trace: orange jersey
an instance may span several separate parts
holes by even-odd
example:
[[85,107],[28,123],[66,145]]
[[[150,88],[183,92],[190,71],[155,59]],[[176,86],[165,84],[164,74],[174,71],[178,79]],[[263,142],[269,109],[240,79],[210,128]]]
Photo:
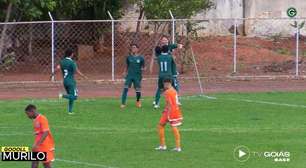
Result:
[[49,151],[53,151],[54,149],[55,144],[54,143],[53,137],[50,131],[48,121],[46,117],[40,114],[33,120],[34,131],[35,137],[35,143],[37,143],[41,138],[43,134],[43,132],[48,131],[48,135],[44,141],[36,148],[37,151],[41,151],[45,152]]
[[[166,103],[166,107],[164,111],[167,113],[168,119],[170,121],[182,120],[183,117],[178,104],[178,96],[176,90],[173,88],[169,88],[171,89],[167,89],[164,94],[165,96]],[[169,111],[167,107],[170,107],[170,111]]]

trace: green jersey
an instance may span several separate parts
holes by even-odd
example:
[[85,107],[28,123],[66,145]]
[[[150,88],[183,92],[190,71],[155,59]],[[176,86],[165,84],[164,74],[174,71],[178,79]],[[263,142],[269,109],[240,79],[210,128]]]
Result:
[[137,77],[141,78],[142,76],[142,67],[143,69],[145,64],[144,57],[142,56],[137,56],[129,55],[126,60],[127,68],[127,73],[128,71],[127,76],[130,77]]
[[70,58],[69,57],[65,57],[65,58],[61,60],[60,65],[62,73],[64,79],[64,83],[68,82],[68,83],[72,82],[74,83],[75,81],[74,76],[76,72],[77,66],[75,62]]
[[[174,44],[169,44],[168,47],[169,51],[168,49],[168,53],[171,57],[172,55],[172,51],[177,48],[177,44],[173,43]],[[171,74],[175,77],[178,75],[176,65],[174,62],[173,72],[172,70],[173,74]],[[155,54],[156,58],[162,54],[158,52],[157,52],[155,48]]]
[[[168,52],[171,56],[173,50],[177,48],[177,44],[169,44],[168,47],[169,51],[168,49]],[[155,48],[155,56],[158,57],[161,53],[159,50],[158,52]]]
[[168,51],[170,55],[172,53],[173,49],[176,49],[177,48],[177,44],[173,43],[174,44],[170,44],[168,45],[169,51]]
[[161,54],[157,59],[157,60],[159,67],[159,77],[172,77],[174,73],[175,71],[176,73],[175,64],[175,63],[172,56],[169,54]]

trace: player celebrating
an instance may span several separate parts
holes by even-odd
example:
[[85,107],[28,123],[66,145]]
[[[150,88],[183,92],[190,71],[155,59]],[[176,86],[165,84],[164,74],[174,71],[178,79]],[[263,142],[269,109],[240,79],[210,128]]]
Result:
[[163,84],[164,82],[165,94],[164,92],[166,104],[159,123],[158,127],[158,131],[160,142],[160,146],[155,149],[158,150],[166,150],[167,148],[165,142],[165,126],[167,122],[169,122],[172,128],[172,130],[174,134],[176,146],[172,151],[181,152],[180,135],[180,133],[178,127],[182,124],[182,120],[183,120],[182,114],[178,105],[178,98],[176,90],[172,87],[172,80],[169,78],[165,79],[164,78]]
[[122,94],[121,103],[121,108],[123,108],[126,106],[126,102],[128,91],[132,84],[136,92],[136,106],[140,108],[141,106],[141,100],[140,102],[141,94],[141,89],[142,71],[144,70],[145,60],[144,62],[144,57],[138,54],[139,48],[137,44],[132,44],[131,47],[131,54],[126,58],[127,70],[127,74],[125,78],[125,82],[124,87]]
[[64,96],[61,92],[59,95],[59,98],[65,98],[69,100],[68,107],[68,114],[73,114],[72,111],[74,102],[77,98],[78,96],[78,92],[76,86],[76,82],[74,77],[75,75],[75,73],[77,73],[84,78],[88,79],[87,78],[84,74],[83,75],[77,67],[77,64],[73,61],[72,57],[73,59],[74,54],[72,49],[68,48],[65,52],[65,58],[62,59],[60,63],[57,67],[55,72],[57,72],[59,70],[63,71],[62,72],[64,88],[65,88],[67,94],[65,95]]
[[[43,162],[44,167],[47,168],[51,168],[51,162],[55,160],[54,154],[55,146],[54,142],[53,137],[50,131],[48,121],[46,117],[41,114],[38,113],[35,106],[31,104],[25,108],[25,112],[28,117],[33,120],[34,131],[35,137],[35,141],[33,146],[32,149],[33,152],[46,152],[47,156],[47,160]],[[37,161],[33,161],[32,164],[32,168],[38,168],[39,164],[39,162]]]
[[[181,48],[184,46],[181,44],[170,44],[168,39],[167,36],[163,36],[160,41],[160,45],[155,48],[155,54],[157,58],[161,53],[161,51],[160,51],[162,46],[168,46],[168,52],[171,56],[172,55],[172,51],[178,47]],[[178,93],[179,91],[179,83],[177,79],[178,73],[176,68],[176,64],[174,64],[173,72],[172,76],[173,76],[172,80],[173,78],[172,84],[174,88],[175,88]],[[159,108],[159,101],[154,101],[153,103],[154,107],[155,108]],[[157,100],[161,93],[159,89],[158,90],[157,88],[156,93]],[[179,104],[180,106],[180,103]]]
[[158,85],[157,90],[155,95],[154,108],[158,108],[159,106],[159,102],[161,93],[162,93],[164,88],[163,84],[163,80],[166,78],[174,79],[173,78],[173,72],[176,72],[175,65],[175,63],[172,56],[170,55],[168,51],[169,49],[167,45],[165,45],[161,47],[161,54],[157,57],[157,61],[159,66],[159,74]]

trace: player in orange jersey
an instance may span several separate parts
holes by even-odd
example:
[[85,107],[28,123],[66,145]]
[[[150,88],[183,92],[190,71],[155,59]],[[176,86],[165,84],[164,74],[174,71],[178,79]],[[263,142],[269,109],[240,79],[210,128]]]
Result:
[[[28,117],[33,120],[35,139],[32,149],[33,152],[46,152],[47,156],[47,160],[43,162],[44,167],[47,168],[51,168],[51,162],[55,160],[54,153],[55,147],[53,137],[50,131],[48,121],[46,117],[41,114],[38,113],[35,106],[31,104],[25,108],[25,112]],[[39,164],[39,162],[37,161],[33,161],[32,164],[32,168],[38,168]]]
[[160,145],[155,149],[162,151],[167,149],[165,142],[165,132],[164,134],[165,125],[169,122],[172,128],[174,134],[176,146],[172,151],[181,152],[180,137],[180,133],[178,128],[182,123],[183,118],[178,103],[178,96],[176,91],[172,86],[172,81],[170,78],[166,78],[163,82],[164,82],[164,86],[165,92],[164,92],[166,103],[163,113],[158,126],[158,130],[160,141]]

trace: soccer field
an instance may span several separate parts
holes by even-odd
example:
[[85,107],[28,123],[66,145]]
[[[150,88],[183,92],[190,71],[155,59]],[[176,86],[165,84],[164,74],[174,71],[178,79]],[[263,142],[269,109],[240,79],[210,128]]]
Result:
[[[118,99],[80,99],[76,102],[75,109],[76,114],[71,116],[66,113],[66,100],[34,100],[0,101],[1,110],[0,115],[1,120],[0,127],[0,146],[31,146],[33,142],[32,122],[24,115],[24,108],[29,102],[37,105],[38,111],[47,116],[56,144],[56,160],[53,167],[62,168],[92,168],[96,167],[129,168],[168,168],[172,167],[181,168],[235,168],[239,167],[256,168],[272,168],[277,167],[300,168],[305,167],[306,163],[306,93],[254,93],[232,94],[220,94],[210,95],[218,99],[208,99],[204,97],[182,97],[182,109],[184,116],[184,124],[180,127],[182,136],[182,153],[176,153],[169,150],[164,152],[153,151],[158,144],[158,137],[155,129],[161,114],[162,108],[157,110],[152,108],[152,98],[144,97],[142,109],[135,108],[134,98],[129,98],[127,108],[123,109],[119,108],[120,103]],[[273,158],[267,158],[262,154],[266,152],[290,152],[290,162],[275,162]],[[234,149],[241,145],[248,147],[251,155],[247,161],[241,162],[234,158]],[[29,168],[29,162],[4,162],[0,161],[0,168]],[[174,148],[174,137],[168,125],[166,131],[166,141],[169,149]]]

